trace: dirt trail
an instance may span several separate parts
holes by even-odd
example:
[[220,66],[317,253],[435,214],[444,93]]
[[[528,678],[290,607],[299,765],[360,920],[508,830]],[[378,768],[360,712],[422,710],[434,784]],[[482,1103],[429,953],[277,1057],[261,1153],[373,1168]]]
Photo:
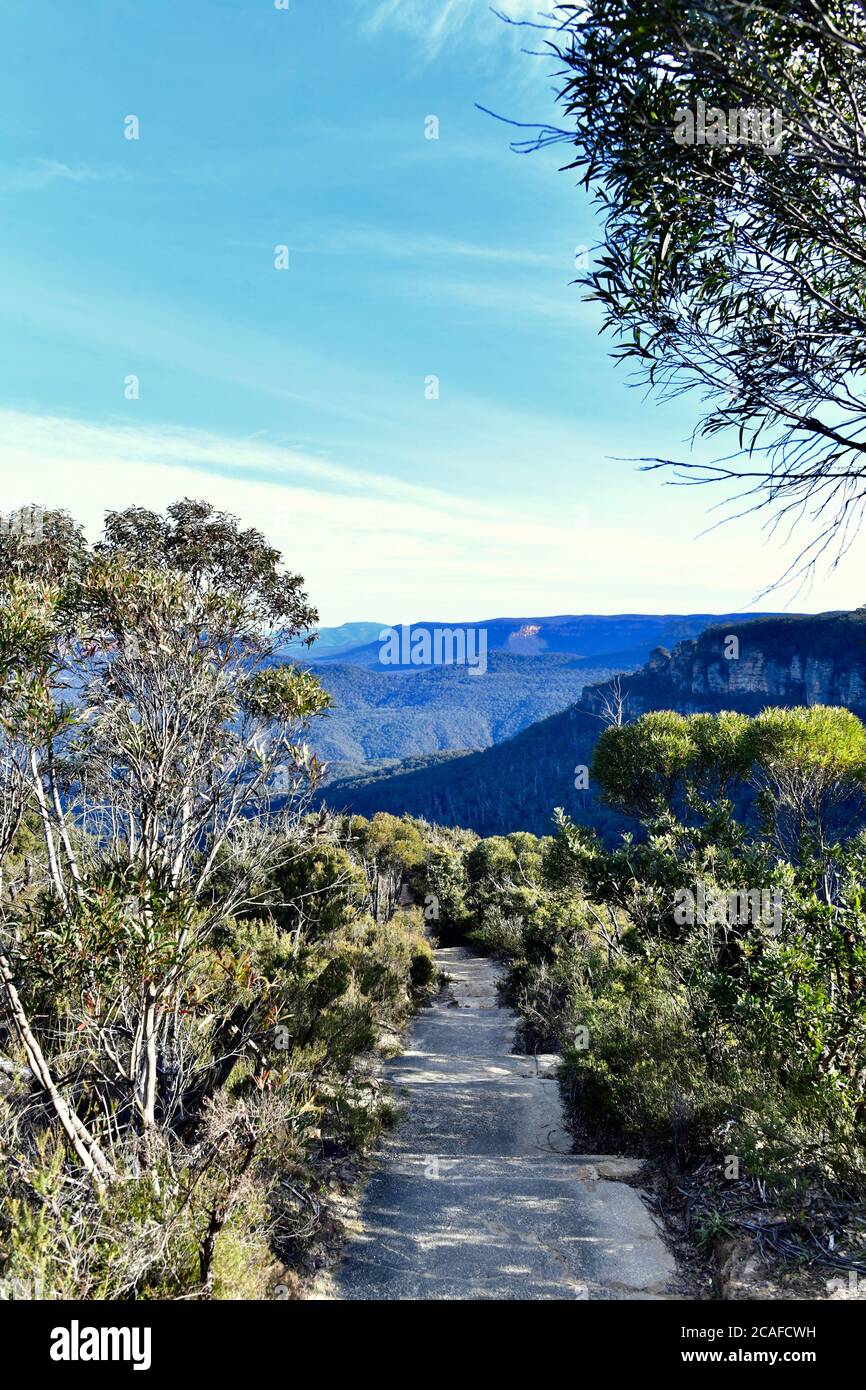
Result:
[[385,1076],[406,1112],[383,1146],[379,1166],[364,1192],[358,1229],[350,1236],[342,1264],[334,1275],[330,1297],[342,1300],[478,1299],[648,1299],[669,1297],[677,1269],[638,1190],[609,1177],[631,1171],[629,1161],[571,1154],[556,1083],[531,1057],[512,1054],[515,1015],[496,1004],[497,965],[460,947],[437,951],[438,965],[452,978],[452,988],[414,1020],[404,1053],[388,1065]]

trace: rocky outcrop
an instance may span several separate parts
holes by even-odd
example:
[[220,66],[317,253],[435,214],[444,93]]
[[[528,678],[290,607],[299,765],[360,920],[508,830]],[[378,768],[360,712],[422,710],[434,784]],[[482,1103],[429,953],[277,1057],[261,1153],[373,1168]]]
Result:
[[[670,653],[658,647],[640,672],[618,678],[627,701],[625,714],[631,718],[652,709],[673,708],[685,713],[731,709],[753,714],[768,705],[786,706],[820,704],[843,705],[866,717],[866,609],[849,612],[751,620],[710,628],[696,639],[679,642]],[[601,712],[612,695],[610,681],[586,688],[581,703],[591,712]]]

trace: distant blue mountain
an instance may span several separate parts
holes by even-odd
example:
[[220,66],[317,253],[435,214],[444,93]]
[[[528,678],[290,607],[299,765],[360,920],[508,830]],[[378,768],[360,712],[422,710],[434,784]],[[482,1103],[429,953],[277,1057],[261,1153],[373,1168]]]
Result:
[[[578,701],[481,750],[445,759],[439,754],[378,770],[372,768],[336,779],[321,795],[333,809],[367,815],[382,810],[470,828],[483,835],[504,834],[516,829],[550,834],[554,807],[564,807],[576,821],[595,826],[611,844],[629,823],[601,803],[595,785],[584,791],[575,787],[575,767],[590,765],[594,746],[605,725],[605,707],[611,690],[605,685],[587,684]],[[651,709],[670,708],[686,713],[727,709],[753,714],[769,705],[786,706],[818,703],[845,706],[866,719],[866,608],[852,612],[778,616],[754,622],[727,617],[693,639],[684,639],[671,651],[656,651],[642,669],[624,677],[619,686],[629,720]],[[731,633],[740,638],[738,659],[725,657],[726,638]]]
[[395,762],[449,751],[484,748],[512,736],[528,725],[577,701],[586,685],[607,678],[620,666],[565,654],[516,656],[503,652],[491,652],[484,675],[475,676],[465,666],[451,665],[410,672],[401,668],[362,667],[339,661],[319,663],[315,671],[332,697],[333,705],[323,718],[314,721],[306,737],[319,756],[329,761],[331,776],[344,776]]
[[[771,614],[702,614],[666,615],[638,614],[602,615],[571,615],[499,618],[466,622],[429,621],[407,624],[411,642],[412,634],[439,629],[463,630],[467,632],[487,631],[487,650],[518,656],[569,655],[583,658],[598,666],[632,671],[645,662],[656,646],[670,647],[698,635],[711,625],[728,622],[740,623]],[[379,635],[388,625],[366,624],[347,624],[337,629],[323,629],[321,638],[304,652],[306,660],[319,664],[335,661],[352,665],[391,670],[402,668],[392,665],[382,666]],[[344,643],[351,628],[367,628],[366,633],[353,645]],[[416,671],[424,668],[406,664],[402,669]]]
[[337,627],[323,627],[318,629],[314,644],[309,648],[301,638],[285,644],[281,654],[297,658],[320,659],[327,657],[339,658],[342,653],[363,644],[375,642],[379,633],[385,625],[381,623],[361,621],[357,622],[345,623]]
[[[464,626],[487,634],[486,669],[482,675],[459,664],[426,666],[380,664],[379,624],[348,624],[338,629],[326,629],[314,647],[290,653],[314,668],[333,698],[333,709],[309,731],[309,740],[317,753],[329,763],[331,780],[380,775],[409,760],[402,772],[417,766],[413,761],[452,752],[488,748],[580,700],[584,687],[621,672],[635,672],[664,640],[672,645],[706,629],[709,615],[601,615],[495,619]],[[350,633],[364,627],[375,629],[375,639],[348,649],[338,646]],[[407,629],[410,635],[447,625],[416,623]],[[714,618],[739,629],[744,621],[732,614]]]

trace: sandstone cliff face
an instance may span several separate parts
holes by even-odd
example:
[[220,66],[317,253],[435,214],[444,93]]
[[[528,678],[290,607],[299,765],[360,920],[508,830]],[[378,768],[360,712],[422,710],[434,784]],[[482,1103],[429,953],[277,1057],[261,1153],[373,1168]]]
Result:
[[[710,628],[697,639],[679,642],[670,653],[658,648],[641,671],[620,680],[627,699],[626,713],[629,718],[656,708],[671,708],[690,713],[730,708],[753,714],[768,705],[843,704],[866,718],[866,609],[848,613],[762,619],[741,624],[739,631],[732,627]],[[591,711],[600,711],[609,692],[609,683],[586,688],[582,703]]]

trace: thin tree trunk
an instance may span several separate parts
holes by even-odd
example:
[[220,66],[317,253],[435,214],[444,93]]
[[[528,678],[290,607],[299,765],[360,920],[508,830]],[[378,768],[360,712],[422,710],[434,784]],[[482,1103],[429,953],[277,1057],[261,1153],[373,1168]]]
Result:
[[143,1134],[147,1139],[155,1125],[155,1114],[157,1067],[156,991],[154,981],[148,981],[144,987],[140,1018],[135,1037],[131,1072],[133,1079],[135,1105]]
[[65,906],[67,898],[55,846],[50,815],[41,774],[35,749],[30,749],[29,760],[33,784],[42,823],[50,873],[55,892]]
[[48,757],[48,775],[57,825],[67,865],[73,882],[75,894],[79,901],[82,899],[83,891],[82,881],[76,857],[72,846],[56,780],[53,753],[49,746]]
[[84,1167],[98,1185],[115,1177],[113,1168],[98,1143],[57,1088],[41,1048],[32,1032],[14,982],[10,964],[6,954],[0,951],[0,980],[16,1033],[24,1049],[31,1072],[49,1098],[62,1127]]

